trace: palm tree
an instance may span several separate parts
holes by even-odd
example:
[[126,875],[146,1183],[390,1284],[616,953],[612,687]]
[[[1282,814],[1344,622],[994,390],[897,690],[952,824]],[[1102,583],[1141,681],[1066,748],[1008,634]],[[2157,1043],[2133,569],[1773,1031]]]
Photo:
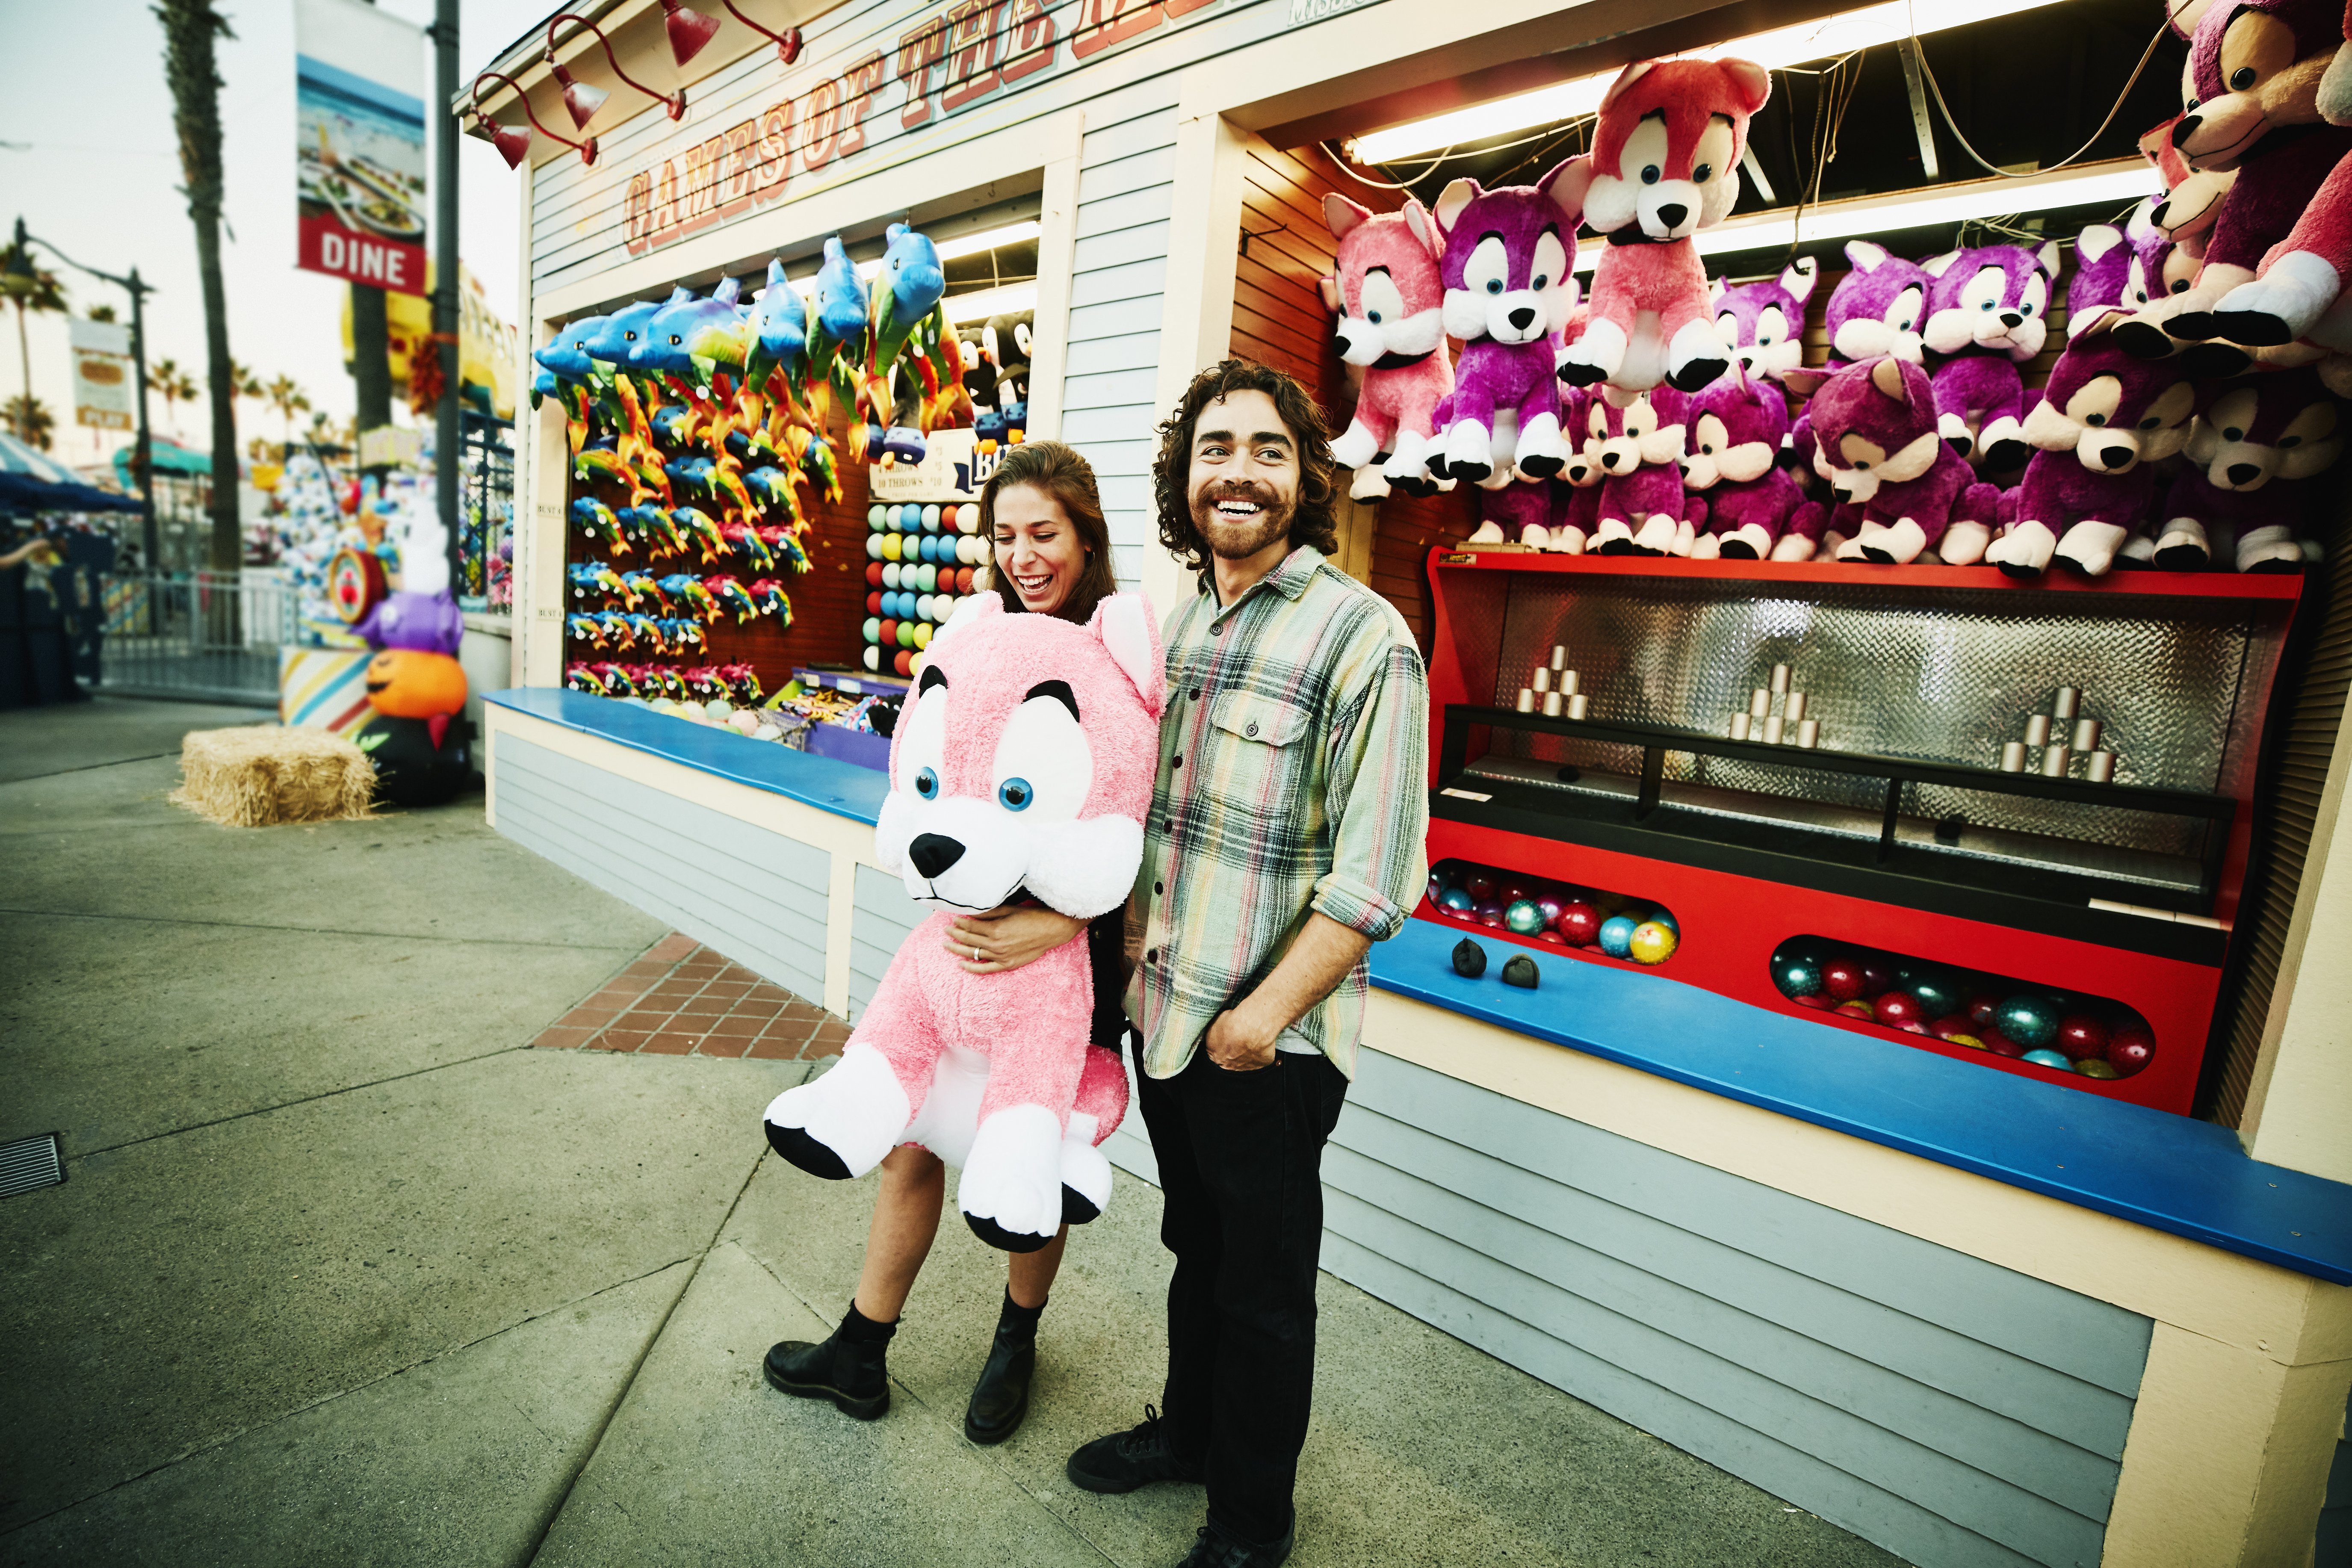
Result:
[[224,189],[219,92],[223,83],[215,59],[215,42],[235,34],[211,0],[160,0],[153,9],[165,32],[166,78],[173,95],[183,179],[197,244],[206,330],[213,457],[211,562],[214,570],[236,571],[242,564],[237,447],[225,285],[219,241]]
[[150,369],[149,386],[166,403],[167,419],[176,436],[177,430],[174,412],[177,402],[194,400],[201,390],[194,378],[173,360],[166,357]]
[[290,377],[281,374],[272,380],[263,391],[263,395],[270,405],[280,414],[286,431],[286,444],[290,446],[293,438],[292,422],[295,412],[310,410],[311,405],[306,395]]
[[94,322],[113,323],[118,321],[117,309],[110,304],[101,303],[92,305],[88,311],[88,318]]
[[43,450],[51,448],[55,426],[54,416],[44,403],[27,394],[10,400],[7,409],[7,421],[18,438],[29,445]]
[[0,277],[6,278],[5,295],[16,307],[19,333],[24,399],[32,399],[26,319],[29,313],[63,313],[68,309],[62,285],[55,273],[33,265],[29,247],[11,243],[0,254]]

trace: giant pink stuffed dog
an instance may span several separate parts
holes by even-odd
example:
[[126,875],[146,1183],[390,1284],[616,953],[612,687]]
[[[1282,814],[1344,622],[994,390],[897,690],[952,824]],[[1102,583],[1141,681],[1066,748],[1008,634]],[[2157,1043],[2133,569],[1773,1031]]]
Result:
[[[1342,360],[1363,372],[1356,409],[1346,431],[1330,444],[1335,462],[1358,473],[1350,493],[1360,500],[1384,495],[1390,486],[1417,494],[1431,494],[1437,486],[1426,475],[1437,405],[1454,390],[1454,374],[1441,318],[1444,289],[1437,264],[1444,244],[1427,210],[1410,197],[1399,213],[1376,215],[1337,192],[1324,196],[1327,223],[1339,242],[1334,274],[1319,280],[1324,303],[1339,317],[1337,334]],[[1371,466],[1383,452],[1387,461]]]
[[1041,614],[1007,615],[993,594],[970,598],[938,635],[892,739],[889,789],[876,827],[876,858],[919,900],[941,907],[903,942],[834,1069],[778,1097],[764,1113],[770,1143],[801,1168],[835,1180],[861,1176],[900,1142],[919,1143],[962,1168],[958,1204],[976,1234],[1003,1250],[1032,1251],[1052,1239],[1063,1220],[1091,1220],[1108,1201],[1110,1171],[1097,1146],[1125,1114],[1127,1080],[1115,1053],[1088,1047],[1092,980],[1084,933],[1016,971],[971,975],[941,945],[952,920],[1028,895],[1070,917],[1089,920],[1120,907],[1134,881],[1152,787],[1164,691],[1161,658],[1145,600],[1130,594],[1107,597],[1085,627]]

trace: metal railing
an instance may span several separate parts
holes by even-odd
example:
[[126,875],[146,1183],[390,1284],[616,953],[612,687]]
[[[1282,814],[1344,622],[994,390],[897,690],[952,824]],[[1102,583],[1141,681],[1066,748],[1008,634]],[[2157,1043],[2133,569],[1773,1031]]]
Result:
[[100,646],[100,689],[122,695],[277,705],[280,646],[294,640],[297,626],[295,593],[281,571],[255,569],[237,573],[111,573],[103,577],[103,616]]

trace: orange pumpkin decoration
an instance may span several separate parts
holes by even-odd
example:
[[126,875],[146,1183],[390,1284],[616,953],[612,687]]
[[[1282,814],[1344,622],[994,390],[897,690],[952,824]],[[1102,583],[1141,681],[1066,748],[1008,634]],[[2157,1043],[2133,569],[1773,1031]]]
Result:
[[375,654],[367,668],[365,685],[371,705],[380,712],[394,718],[424,719],[462,711],[467,694],[467,679],[457,659],[447,655],[409,649],[385,648]]

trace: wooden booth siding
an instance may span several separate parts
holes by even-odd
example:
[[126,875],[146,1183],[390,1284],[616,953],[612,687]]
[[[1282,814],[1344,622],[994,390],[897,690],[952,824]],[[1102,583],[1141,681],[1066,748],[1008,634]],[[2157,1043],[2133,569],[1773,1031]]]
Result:
[[1088,106],[1081,152],[1063,399],[1062,438],[1082,450],[1096,470],[1121,588],[1139,588],[1144,552],[1156,539],[1150,471],[1156,443],[1159,347],[1173,203],[1176,83],[1172,77],[1148,81]]
[[[2137,1315],[1366,1049],[1324,1165],[1327,1207],[1322,1265],[1335,1275],[1665,1440],[1923,1564],[2095,1564],[2152,1325]],[[1156,1172],[1140,1126],[1122,1126],[1105,1149],[1121,1168],[1150,1181]]]
[[738,819],[540,746],[509,732],[496,738],[497,828],[504,836],[802,996],[824,996],[830,857],[825,851],[748,827]]
[[848,1017],[853,1023],[862,1016],[889,963],[911,931],[932,913],[906,894],[900,879],[862,863],[856,867],[854,880]]

